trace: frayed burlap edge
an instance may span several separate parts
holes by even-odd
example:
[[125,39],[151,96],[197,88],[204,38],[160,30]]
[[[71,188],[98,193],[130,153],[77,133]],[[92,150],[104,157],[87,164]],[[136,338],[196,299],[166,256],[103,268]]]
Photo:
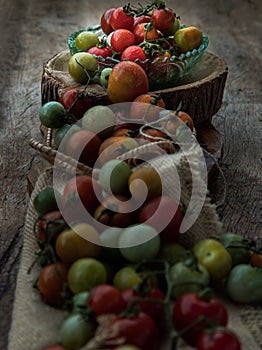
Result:
[[[26,218],[24,233],[24,241],[20,266],[18,274],[12,318],[12,322],[9,337],[8,350],[40,350],[45,346],[59,342],[59,331],[64,316],[63,312],[54,308],[50,307],[42,302],[38,291],[33,288],[34,282],[36,281],[39,271],[36,266],[29,275],[28,270],[35,259],[35,253],[38,247],[33,232],[33,228],[37,215],[33,207],[32,203],[37,193],[46,187],[52,185],[53,177],[53,172],[50,167],[38,179],[31,197]],[[226,300],[225,302],[229,312],[230,318],[230,322],[229,327],[237,333],[241,340],[243,346],[243,350],[259,350],[261,347],[261,340],[260,335],[262,330],[261,319],[261,312],[250,306],[235,305]],[[184,236],[182,240],[189,246],[193,241],[203,237],[216,236],[221,233],[221,224],[218,219],[214,204],[210,204],[208,193],[200,216],[196,222]],[[181,162],[181,169],[178,165],[178,170],[181,180],[181,202],[186,203],[190,198],[190,194],[186,194],[185,190],[190,184],[187,178],[186,160],[177,154],[175,162]],[[161,169],[168,169],[167,163],[163,168],[163,161],[155,159],[155,164]],[[170,184],[170,172],[169,171],[165,177],[167,184]],[[189,350],[187,346],[181,344],[178,349]],[[168,345],[164,345],[161,350],[168,349]]]

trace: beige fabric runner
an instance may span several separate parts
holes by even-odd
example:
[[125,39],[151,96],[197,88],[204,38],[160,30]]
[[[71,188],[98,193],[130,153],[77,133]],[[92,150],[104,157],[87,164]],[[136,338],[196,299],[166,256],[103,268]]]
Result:
[[[35,253],[38,248],[33,232],[34,223],[37,217],[36,213],[33,208],[32,202],[37,193],[46,187],[52,185],[52,169],[47,169],[39,178],[32,194],[27,213],[24,234],[24,241],[20,266],[18,274],[17,281],[11,328],[9,336],[9,345],[8,350],[40,350],[45,346],[59,342],[59,330],[64,316],[62,312],[47,305],[42,302],[38,291],[32,287],[37,278],[39,270],[36,266],[29,275],[28,270],[35,258]],[[226,300],[227,307],[230,313],[230,328],[234,330],[240,338],[242,342],[244,350],[258,350],[262,348],[262,316],[261,309],[256,309],[250,306],[235,305]],[[202,211],[197,221],[190,230],[189,234],[185,234],[185,242],[210,235],[218,235],[222,229],[214,207],[207,198]],[[186,204],[191,195],[188,192],[188,180],[187,175],[188,171],[183,163],[182,159],[176,159],[179,163],[178,170],[181,179],[182,193],[181,200]],[[189,349],[187,346],[181,345],[179,349]],[[168,345],[163,345],[162,349],[168,349]]]

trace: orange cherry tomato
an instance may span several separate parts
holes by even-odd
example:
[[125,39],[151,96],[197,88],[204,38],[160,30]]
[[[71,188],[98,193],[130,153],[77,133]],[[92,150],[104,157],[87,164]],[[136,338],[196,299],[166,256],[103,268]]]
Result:
[[142,119],[144,118],[147,122],[151,122],[155,121],[159,118],[159,114],[161,110],[160,108],[166,109],[165,108],[166,106],[164,100],[156,94],[141,94],[134,99],[132,104],[131,106],[130,115],[131,119]]

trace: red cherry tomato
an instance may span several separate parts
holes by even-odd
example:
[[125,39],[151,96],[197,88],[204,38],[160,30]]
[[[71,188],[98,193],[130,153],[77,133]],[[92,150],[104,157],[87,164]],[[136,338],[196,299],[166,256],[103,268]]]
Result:
[[135,28],[134,26],[133,32],[135,36],[136,42],[136,44],[140,44],[141,43],[146,39],[147,41],[152,40],[158,39],[159,35],[155,27],[152,27],[152,29],[146,30],[147,26],[150,26],[150,24],[146,23],[138,23]]
[[[82,205],[92,216],[95,209],[100,203],[98,197],[102,198],[102,191],[100,185],[91,176],[85,175],[80,175],[70,179],[66,182],[62,197],[62,213],[66,220],[69,221],[83,222],[83,219],[78,219],[78,215],[82,216],[81,209]],[[85,213],[83,214],[86,217]]]
[[52,264],[45,267],[40,271],[38,282],[38,287],[39,291],[43,297],[44,301],[48,304],[54,306],[61,306],[63,303],[62,293],[64,289],[65,284],[67,280],[68,269],[66,265],[62,263],[55,263],[57,264]]
[[92,132],[88,130],[79,130],[70,136],[66,141],[66,154],[79,161],[91,167],[94,165],[98,157],[98,151],[100,146],[102,142],[99,136]]
[[114,51],[118,52],[122,52],[128,47],[135,44],[135,38],[134,34],[130,31],[126,29],[119,29],[114,31],[111,37],[111,45]]
[[141,47],[135,45],[131,45],[124,50],[121,56],[121,61],[126,60],[133,61],[140,65],[143,69],[144,68],[148,65],[147,64],[146,62],[142,62],[144,61],[148,58],[147,57],[144,51]]
[[[162,326],[164,322],[165,318],[165,312],[163,304],[159,303],[150,302],[144,301],[140,301],[135,304],[135,306],[137,306],[143,312],[147,314],[155,321],[157,325]],[[137,298],[143,298],[150,299],[159,300],[160,302],[164,300],[164,294],[157,288],[153,288],[145,294],[140,294],[134,290],[130,288],[125,290],[122,293],[123,298],[126,303],[126,305],[134,299]]]
[[118,7],[120,8],[115,9],[112,14],[110,19],[110,23],[111,27],[115,30],[120,29],[125,29],[132,30],[134,21],[134,17],[125,13],[123,8],[122,7]]
[[140,16],[134,18],[133,30],[137,24],[143,23],[147,23],[151,21],[153,19],[149,16],[145,15],[142,15]]
[[131,317],[118,317],[114,318],[109,326],[112,330],[118,330],[117,335],[112,338],[114,339],[121,338],[125,338],[125,344],[129,344],[134,345],[143,350],[155,350],[159,349],[158,335],[158,331],[155,323],[150,316],[142,312],[140,312],[137,316]]
[[113,55],[112,50],[108,47],[101,47],[95,46],[93,47],[88,50],[88,53],[90,53],[96,56],[100,56],[104,58],[111,57]]
[[92,100],[84,93],[76,89],[71,89],[66,91],[60,96],[59,101],[62,104],[66,110],[70,110],[70,113],[74,115],[78,120],[82,118],[83,114],[92,106]]
[[96,316],[107,314],[119,314],[125,307],[125,303],[123,297],[121,293],[118,289],[113,286],[107,284],[103,284],[94,288],[91,292],[88,298],[87,302],[90,306]]
[[157,9],[153,10],[152,17],[153,24],[155,28],[156,28],[163,33],[164,32],[170,30],[173,26],[175,19],[175,18],[174,14],[172,10],[168,8],[164,8],[166,9]]
[[242,349],[241,344],[237,336],[231,331],[225,328],[226,329],[209,330],[202,332],[198,338],[197,345],[197,350],[219,350],[223,349],[224,350],[240,350]]
[[113,29],[110,24],[111,17],[116,8],[110,8],[104,12],[101,18],[100,22],[101,28],[106,35],[110,34],[113,30]]
[[[218,299],[214,297],[206,298],[201,298],[198,294],[194,293],[185,294],[178,298],[174,306],[172,316],[174,328],[178,331],[180,331],[194,322],[200,317],[203,316],[208,320],[220,326],[226,327],[228,320],[228,315],[227,310],[222,302]],[[185,341],[185,342],[191,346],[195,346],[197,342],[199,336],[203,329],[207,328],[207,322],[202,320],[195,325],[183,334],[182,337]]]
[[[141,208],[139,212],[139,223],[146,223],[156,228],[160,232],[160,236],[161,242],[171,242],[176,241],[179,236],[179,229],[183,219],[183,214],[177,202],[173,198],[166,196],[159,196],[150,200],[144,204]],[[163,228],[161,228],[163,223],[165,223],[166,220],[166,226]]]

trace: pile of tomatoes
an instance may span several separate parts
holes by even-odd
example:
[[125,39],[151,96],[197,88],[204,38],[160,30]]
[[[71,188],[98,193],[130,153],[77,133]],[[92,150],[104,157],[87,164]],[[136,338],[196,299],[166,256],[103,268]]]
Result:
[[[91,28],[74,33],[74,39],[70,38],[70,49],[72,55],[68,63],[68,72],[77,83],[84,84],[88,83],[97,76],[101,83],[107,90],[109,100],[113,103],[131,101],[139,94],[145,93],[154,86],[153,80],[158,78],[163,79],[172,71],[172,62],[180,56],[198,49],[203,43],[203,34],[198,28],[192,26],[188,27],[181,26],[180,21],[172,9],[167,8],[164,1],[152,1],[152,3],[144,7],[132,8],[130,4],[116,8],[110,8],[103,13],[100,20],[103,35],[98,35]],[[152,67],[154,67],[154,77],[148,82]],[[171,64],[167,69],[167,62]],[[166,84],[170,81],[166,79]]]
[[[157,187],[149,189],[150,196],[138,211],[123,213],[116,205],[127,200],[118,194],[105,197],[105,202],[100,203],[96,195],[108,190],[102,187],[103,181],[96,181],[86,174],[68,179],[60,198],[51,187],[44,189],[35,196],[33,204],[39,216],[35,226],[35,235],[40,248],[38,259],[41,268],[37,282],[37,287],[45,303],[64,310],[65,318],[58,333],[58,345],[48,347],[44,350],[80,350],[92,341],[98,348],[125,350],[156,350],[161,348],[161,343],[170,340],[166,348],[175,349],[180,339],[199,350],[224,349],[242,349],[238,336],[227,327],[229,316],[224,303],[211,291],[219,281],[223,285],[232,300],[239,303],[261,303],[262,279],[262,271],[258,263],[261,256],[261,243],[243,239],[239,234],[227,233],[216,239],[209,238],[198,241],[191,247],[184,247],[179,242],[179,227],[183,217],[183,212],[173,199],[163,196],[161,204]],[[167,211],[173,205],[172,221],[162,230],[157,225],[164,220]],[[81,205],[86,209],[85,219],[90,214],[91,220],[83,220],[77,215],[81,210]],[[152,220],[155,209],[159,210],[156,218]],[[106,223],[106,228],[99,224]]]

